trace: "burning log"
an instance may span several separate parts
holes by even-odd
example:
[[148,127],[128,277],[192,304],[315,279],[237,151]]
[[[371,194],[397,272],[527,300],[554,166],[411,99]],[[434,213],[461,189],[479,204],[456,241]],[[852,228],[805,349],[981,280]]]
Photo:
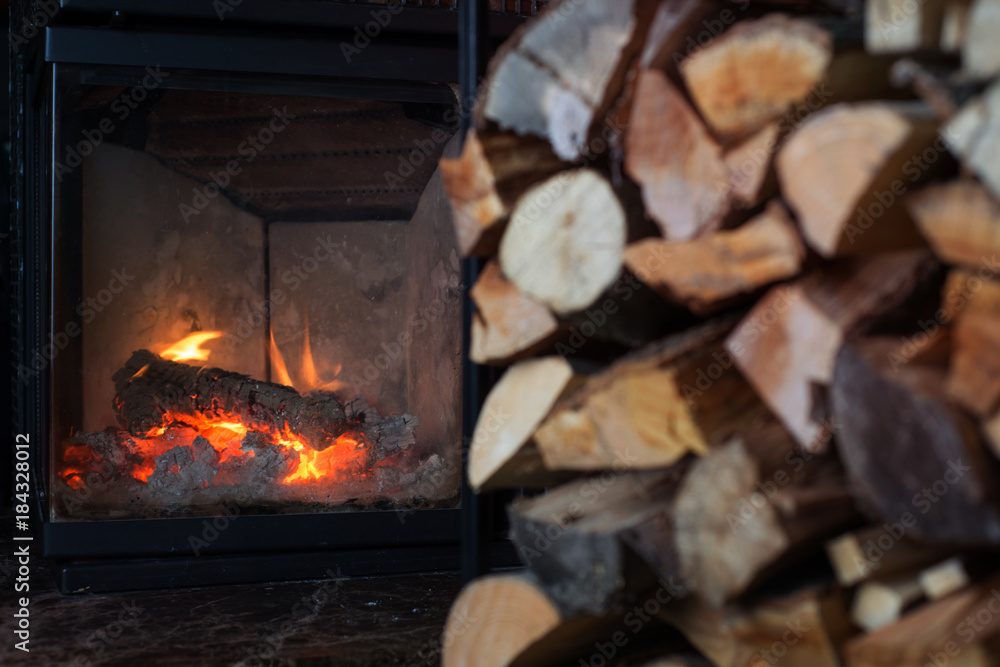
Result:
[[235,417],[248,427],[279,432],[284,429],[301,438],[313,449],[324,450],[349,431],[351,425],[340,402],[332,394],[301,395],[292,387],[260,381],[244,375],[215,368],[203,368],[167,360],[147,350],[138,350],[113,377],[116,386],[115,409],[121,426],[133,435],[140,436],[165,425],[167,413],[204,417]]

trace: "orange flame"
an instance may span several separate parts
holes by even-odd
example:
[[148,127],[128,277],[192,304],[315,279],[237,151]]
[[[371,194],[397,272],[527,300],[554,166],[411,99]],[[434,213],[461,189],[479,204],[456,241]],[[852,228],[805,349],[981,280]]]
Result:
[[[133,468],[128,472],[136,479],[146,483],[155,472],[158,458],[174,447],[192,447],[199,436],[207,440],[218,455],[218,462],[256,456],[254,449],[243,449],[245,437],[251,429],[261,435],[261,446],[287,451],[290,472],[281,479],[282,484],[307,484],[317,480],[331,479],[346,472],[365,477],[366,449],[356,435],[342,435],[332,445],[321,451],[314,450],[299,436],[291,432],[287,425],[272,427],[256,425],[249,427],[238,416],[229,414],[195,415],[166,412],[161,426],[151,429],[141,437],[126,438]],[[276,381],[295,388],[301,392],[338,389],[345,384],[335,379],[325,383],[319,377],[311,348],[308,321],[306,317],[300,376],[302,383],[294,383],[272,333],[268,344]],[[175,361],[208,361],[211,351],[201,348],[204,344],[224,335],[218,331],[192,333],[159,353],[162,357]],[[64,467],[59,473],[71,488],[80,487],[85,471],[92,468],[93,452],[81,446],[69,446],[64,453]],[[136,372],[135,377],[142,375],[148,370],[148,364]],[[334,374],[339,375],[342,366],[337,363]]]
[[222,331],[208,331],[206,332],[197,332],[190,334],[159,353],[161,357],[174,361],[207,361],[211,353],[209,350],[202,349],[201,345],[222,336]]
[[272,331],[269,348],[275,376],[274,381],[293,387],[302,394],[314,391],[336,391],[346,386],[344,382],[335,379],[341,371],[342,365],[338,363],[334,370],[334,379],[326,382],[321,380],[317,371],[311,347],[309,329],[308,314],[305,318],[303,349],[301,364],[298,374],[301,380],[300,382],[293,381],[284,358],[274,339]]
[[295,386],[288,372],[286,364],[282,355],[274,339],[273,330],[270,335],[270,353],[276,376],[276,381],[287,386]]
[[308,390],[318,388],[320,384],[316,370],[311,349],[309,331],[308,314],[306,314],[304,320],[304,337],[303,350],[302,373],[304,383]]

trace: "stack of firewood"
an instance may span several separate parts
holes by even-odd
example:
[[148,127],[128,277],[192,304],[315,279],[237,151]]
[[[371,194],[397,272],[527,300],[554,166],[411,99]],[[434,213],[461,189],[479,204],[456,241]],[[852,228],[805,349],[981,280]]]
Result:
[[462,154],[441,164],[462,251],[485,259],[471,294],[476,306],[470,353],[476,363],[509,366],[486,400],[470,451],[467,477],[475,489],[540,488],[509,505],[511,536],[526,567],[521,573],[486,576],[467,587],[455,602],[443,642],[445,665],[574,665],[649,664],[914,666],[1000,664],[1000,329],[1000,81],[1000,3],[996,0],[844,0],[720,3],[701,0],[557,0],[510,39],[493,58]]

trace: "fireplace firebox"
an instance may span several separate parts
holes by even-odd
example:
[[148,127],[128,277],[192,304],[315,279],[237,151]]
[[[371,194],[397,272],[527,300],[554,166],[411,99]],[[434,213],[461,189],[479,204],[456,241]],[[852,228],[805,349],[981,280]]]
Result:
[[[464,403],[481,398],[463,379],[463,272],[436,164],[441,155],[456,150],[463,107],[457,87],[456,15],[448,10],[311,3],[247,3],[247,16],[217,21],[196,7],[159,16],[145,4],[63,1],[65,11],[47,28],[33,67],[23,65],[24,203],[13,246],[21,271],[13,306],[19,337],[17,426],[32,435],[34,486],[45,554],[59,561],[59,584],[67,592],[323,576],[333,559],[345,574],[452,568],[458,559]],[[354,29],[379,10],[392,19],[360,48],[354,42]],[[321,17],[310,24],[262,31],[262,23],[288,21],[288,16]],[[510,31],[517,19],[497,15],[491,27],[498,36]]]

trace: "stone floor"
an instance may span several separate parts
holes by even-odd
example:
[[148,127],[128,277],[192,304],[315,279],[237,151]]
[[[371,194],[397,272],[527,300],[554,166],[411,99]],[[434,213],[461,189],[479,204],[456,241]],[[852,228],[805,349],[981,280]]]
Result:
[[217,665],[319,667],[427,666],[440,664],[440,637],[449,607],[459,588],[458,574],[444,573],[131,593],[62,596],[56,591],[45,561],[32,561],[30,604],[30,654],[14,649],[14,581],[16,569],[10,555],[15,550],[8,537],[0,536],[0,608],[0,665],[89,667],[93,665],[213,667]]

